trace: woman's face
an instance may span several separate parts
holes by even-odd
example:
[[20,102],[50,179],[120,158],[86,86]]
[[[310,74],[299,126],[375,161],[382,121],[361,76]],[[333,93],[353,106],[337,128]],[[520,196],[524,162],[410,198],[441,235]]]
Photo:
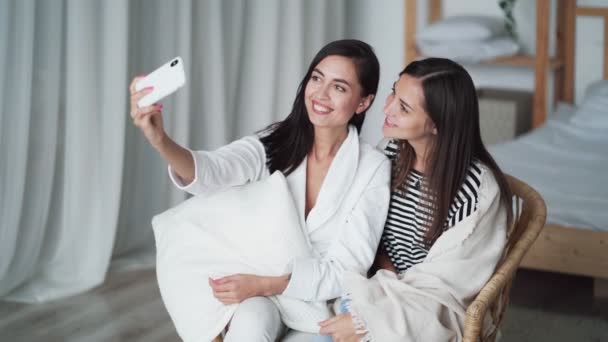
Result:
[[384,137],[402,140],[407,140],[411,143],[422,142],[426,142],[437,133],[433,123],[423,106],[425,100],[421,82],[417,79],[404,73],[393,86],[393,90],[386,100],[383,111],[385,115],[385,119],[383,127],[383,133]]
[[356,67],[351,59],[341,56],[331,55],[323,59],[315,67],[305,88],[305,104],[311,123],[317,128],[337,128],[346,127],[353,115],[361,113],[369,107],[373,95],[361,97],[362,88],[358,80]]

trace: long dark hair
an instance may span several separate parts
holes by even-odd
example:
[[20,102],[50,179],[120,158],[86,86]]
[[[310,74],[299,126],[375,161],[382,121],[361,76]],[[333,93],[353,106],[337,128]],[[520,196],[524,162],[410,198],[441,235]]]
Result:
[[[431,246],[444,231],[450,206],[466,177],[469,168],[474,160],[478,160],[492,171],[500,189],[501,201],[507,209],[507,224],[510,225],[512,220],[511,194],[506,178],[482,142],[480,131],[478,98],[472,79],[466,70],[460,65],[448,59],[438,58],[430,58],[409,63],[399,76],[406,74],[421,81],[424,96],[423,107],[435,125],[437,134],[426,155],[425,175],[428,180],[428,196],[432,197],[429,201],[433,207],[433,213],[425,239],[426,246]],[[393,189],[407,185],[406,178],[413,167],[416,155],[411,145],[405,140],[398,141],[399,153],[395,162]]]
[[[304,92],[307,84],[315,67],[326,57],[336,55],[349,58],[354,62],[362,92],[361,96],[375,95],[377,91],[379,78],[379,62],[371,46],[359,40],[346,39],[334,41],[324,46],[316,55],[310,64],[307,72],[300,84],[290,113],[285,120],[270,125],[258,133],[259,133],[267,155],[267,166],[271,173],[277,170],[282,171],[286,176],[296,169],[311,150],[314,139],[314,128],[309,119],[305,104]],[[365,118],[366,110],[350,118],[349,124],[354,125],[360,133]]]

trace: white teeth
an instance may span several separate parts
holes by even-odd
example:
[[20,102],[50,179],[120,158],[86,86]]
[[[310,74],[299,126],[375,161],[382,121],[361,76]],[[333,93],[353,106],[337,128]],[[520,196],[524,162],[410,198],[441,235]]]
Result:
[[331,111],[332,110],[328,107],[320,105],[321,104],[314,103],[313,105],[313,109],[318,112],[327,113]]

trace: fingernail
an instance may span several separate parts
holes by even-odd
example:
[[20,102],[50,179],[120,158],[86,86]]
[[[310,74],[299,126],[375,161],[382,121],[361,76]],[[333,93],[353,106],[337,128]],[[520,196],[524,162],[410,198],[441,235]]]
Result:
[[155,88],[153,86],[149,86],[149,87],[144,88],[147,90],[152,90]]
[[163,107],[163,105],[161,104],[156,104],[156,106],[158,109],[162,109]]

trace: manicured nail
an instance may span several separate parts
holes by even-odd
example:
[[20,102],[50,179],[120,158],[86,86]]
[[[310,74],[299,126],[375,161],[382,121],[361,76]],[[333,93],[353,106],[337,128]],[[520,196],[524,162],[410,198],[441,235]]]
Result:
[[149,87],[144,88],[147,90],[152,90],[155,88],[153,86],[149,86]]

